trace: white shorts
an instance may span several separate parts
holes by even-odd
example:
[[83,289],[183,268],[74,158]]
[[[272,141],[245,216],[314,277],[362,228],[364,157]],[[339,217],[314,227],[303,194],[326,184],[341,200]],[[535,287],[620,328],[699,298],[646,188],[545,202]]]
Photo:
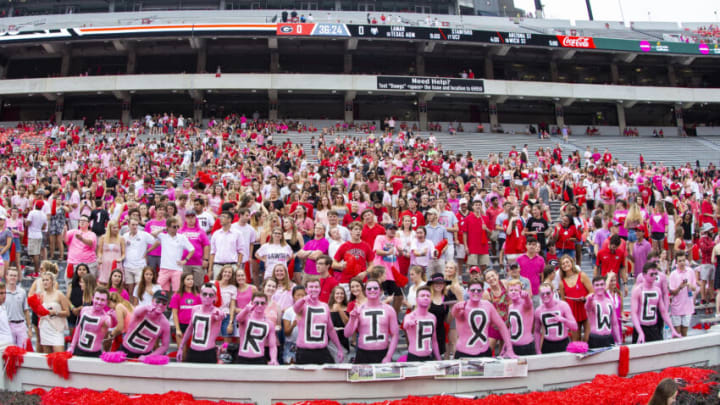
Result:
[[142,276],[142,272],[143,268],[134,269],[126,267],[125,266],[124,273],[124,280],[125,284],[138,284],[140,281]]
[[674,327],[678,327],[681,326],[685,327],[689,327],[692,315],[681,315],[677,316],[673,315],[672,317],[671,315],[671,321]]
[[36,239],[32,238],[28,238],[28,255],[31,256],[35,256],[40,255],[42,244],[43,239],[42,238]]
[[703,264],[698,267],[700,278],[700,280],[705,281],[709,281],[713,279],[714,277],[714,266],[711,264]]

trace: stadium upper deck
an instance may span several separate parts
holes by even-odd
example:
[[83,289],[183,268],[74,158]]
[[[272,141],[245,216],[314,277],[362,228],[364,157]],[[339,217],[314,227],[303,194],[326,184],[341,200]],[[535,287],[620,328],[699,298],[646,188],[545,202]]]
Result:
[[[681,36],[689,30],[712,28],[711,24],[686,27],[668,23],[635,23],[628,27],[618,23],[568,21],[449,14],[457,10],[455,2],[377,1],[375,11],[315,11],[308,2],[178,1],[144,1],[140,12],[127,1],[80,2],[75,9],[67,2],[29,1],[21,3],[31,15],[0,18],[0,79],[4,120],[62,118],[100,117],[129,119],[147,111],[174,111],[198,118],[226,111],[260,111],[262,116],[351,120],[375,120],[389,114],[424,126],[432,121],[488,122],[492,125],[549,122],[555,124],[630,126],[713,124],[718,121],[718,95],[711,89],[720,87],[717,63],[720,45]],[[284,22],[283,9],[251,10],[261,2],[267,6],[298,7],[296,19],[305,18],[305,23]],[[433,4],[421,13],[402,12],[420,4]],[[0,9],[13,16],[9,2],[0,1]],[[336,2],[341,10],[363,2]],[[93,14],[52,14],[69,11]],[[183,7],[203,10],[164,10]],[[329,2],[313,2],[320,8]]]

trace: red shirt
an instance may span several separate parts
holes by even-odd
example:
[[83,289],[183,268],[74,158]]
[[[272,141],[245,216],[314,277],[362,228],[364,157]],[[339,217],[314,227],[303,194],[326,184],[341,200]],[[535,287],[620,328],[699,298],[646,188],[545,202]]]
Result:
[[415,230],[419,226],[425,226],[425,220],[423,214],[419,211],[413,212],[409,210],[401,212],[399,221],[398,226],[402,226],[402,221],[404,216],[410,216],[412,220],[412,229]]
[[619,248],[614,251],[616,252],[611,252],[609,248],[603,248],[598,252],[596,265],[601,269],[601,275],[604,276],[609,272],[614,272],[618,274],[621,267],[624,266],[625,260],[625,255],[624,251],[620,250]]
[[319,301],[327,303],[329,302],[330,295],[335,286],[339,284],[337,280],[333,276],[329,276],[320,280],[321,291],[319,295]]
[[489,254],[489,245],[487,232],[483,228],[483,224],[491,230],[487,217],[483,216],[478,217],[474,213],[470,213],[465,219],[463,232],[467,233],[468,254],[478,254],[480,255]]
[[335,255],[334,260],[339,262],[344,260],[345,254],[349,253],[355,257],[355,259],[359,265],[357,269],[345,269],[340,275],[338,281],[341,283],[349,283],[351,279],[361,272],[365,271],[367,268],[367,262],[374,260],[374,253],[371,247],[366,243],[362,241],[359,243],[355,243],[348,241],[340,246]]
[[525,252],[526,239],[524,235],[522,234],[524,227],[521,220],[515,220],[515,229],[511,232],[508,233],[509,227],[509,220],[505,220],[503,223],[503,228],[506,233],[505,247],[504,249],[506,254],[519,254]]
[[361,239],[370,246],[374,246],[374,244],[376,237],[381,235],[385,235],[386,231],[384,227],[378,223],[375,223],[373,227],[369,227],[366,223],[363,227]]
[[575,249],[575,242],[568,240],[575,237],[578,241],[580,237],[575,226],[572,224],[566,229],[558,224],[555,229],[555,236],[557,237],[556,248],[559,249]]

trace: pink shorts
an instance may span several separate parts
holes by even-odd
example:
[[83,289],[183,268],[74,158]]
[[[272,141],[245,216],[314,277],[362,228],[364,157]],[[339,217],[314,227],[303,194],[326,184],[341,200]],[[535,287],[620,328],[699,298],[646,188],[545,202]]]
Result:
[[170,291],[177,291],[180,286],[182,271],[176,270],[172,270],[161,268],[159,272],[157,281],[163,290]]

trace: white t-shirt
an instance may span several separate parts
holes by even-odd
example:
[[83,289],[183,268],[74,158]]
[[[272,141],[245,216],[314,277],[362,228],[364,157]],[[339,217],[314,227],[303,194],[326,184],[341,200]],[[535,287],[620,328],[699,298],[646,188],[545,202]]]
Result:
[[158,239],[161,243],[161,257],[160,268],[169,270],[182,271],[182,267],[178,263],[178,261],[182,260],[183,252],[186,250],[194,250],[194,246],[190,242],[185,235],[177,234],[173,237],[166,233],[162,233],[158,235]]
[[144,256],[148,246],[155,242],[155,238],[150,234],[142,230],[138,230],[135,236],[131,236],[129,232],[121,236],[125,239],[126,245],[126,256],[123,263],[126,268],[133,269],[143,269],[146,265],[146,260]]
[[272,277],[273,270],[276,264],[281,264],[286,265],[293,253],[291,248],[288,244],[283,245],[267,243],[261,246],[255,254],[260,257],[265,257],[265,267],[264,278],[266,279]]
[[246,224],[243,226],[239,225],[239,223],[233,223],[231,226],[231,231],[236,232],[242,235],[241,254],[242,252],[243,262],[244,263],[248,262],[250,258],[250,246],[256,242],[258,238],[257,232],[255,230],[250,224]]
[[215,218],[210,212],[204,211],[197,215],[197,220],[199,225],[201,229],[207,233],[211,230],[215,222]]
[[[157,284],[153,284],[152,289],[152,294],[148,294],[147,292],[144,292],[140,300],[139,298],[138,306],[147,305],[153,304],[152,303],[152,301],[154,293],[160,290],[161,286]],[[138,293],[139,284],[135,286],[133,293],[133,297],[137,297]]]
[[0,305],[0,347],[13,344],[14,340],[10,329],[9,324],[7,313],[4,305]]

